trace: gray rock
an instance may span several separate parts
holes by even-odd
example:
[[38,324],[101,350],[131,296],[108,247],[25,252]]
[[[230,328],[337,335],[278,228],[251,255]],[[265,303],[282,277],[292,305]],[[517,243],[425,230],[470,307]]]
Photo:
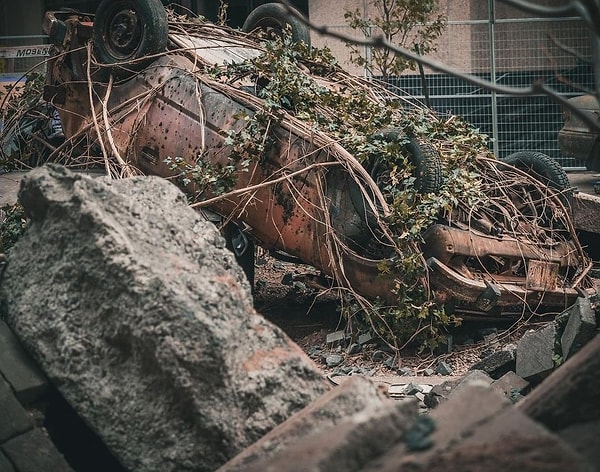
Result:
[[499,378],[507,372],[515,369],[515,349],[506,350],[502,349],[494,352],[471,366],[470,370],[480,370],[485,372],[493,378]]
[[404,388],[402,392],[405,395],[415,395],[415,394],[423,392],[423,388],[419,385],[418,384],[408,383]]
[[47,166],[30,171],[23,179],[19,196],[30,222],[27,232],[13,248],[0,289],[2,316],[68,402],[103,441],[124,466],[135,471],[164,471],[213,470],[329,389],[318,369],[286,335],[253,311],[249,285],[215,227],[187,205],[186,198],[174,185],[160,178],[144,177],[113,181],[74,174],[58,166]]
[[457,379],[449,380],[437,385],[434,385],[430,391],[426,393],[423,401],[426,406],[430,408],[434,408],[448,400],[449,397],[469,385],[475,384],[482,385],[489,385],[492,383],[492,379],[485,372],[477,370],[471,371],[461,378]]
[[520,398],[520,395],[526,393],[530,383],[513,372],[509,371],[500,378],[492,382],[492,387],[499,390],[514,402]]
[[579,297],[576,302],[569,310],[568,320],[564,329],[561,339],[562,358],[565,360],[576,352],[596,334],[596,315],[589,298]]
[[342,341],[346,338],[346,334],[343,330],[339,330],[332,333],[328,333],[326,337],[326,342],[329,344]]
[[444,361],[440,361],[437,365],[435,371],[438,374],[446,376],[446,375],[450,375],[454,372],[451,366],[445,362]]
[[325,357],[325,362],[328,368],[340,366],[339,365],[344,361],[344,357],[342,355],[336,354],[330,354]]
[[527,380],[543,378],[553,371],[555,364],[555,353],[556,327],[555,323],[550,323],[544,327],[535,331],[527,331],[519,341],[517,346],[516,363],[516,374]]

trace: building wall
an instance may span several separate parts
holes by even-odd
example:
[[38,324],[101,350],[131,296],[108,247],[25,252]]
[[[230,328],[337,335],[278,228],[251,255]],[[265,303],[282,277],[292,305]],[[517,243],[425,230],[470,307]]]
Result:
[[[562,69],[574,66],[578,60],[575,56],[565,54],[562,46],[575,49],[585,56],[590,56],[589,42],[582,22],[566,21],[541,21],[522,11],[494,0],[492,4],[497,21],[494,26],[496,70],[502,71]],[[485,0],[440,0],[440,10],[448,18],[448,26],[438,40],[438,50],[429,56],[455,69],[466,72],[483,73],[490,71],[490,47],[489,2]],[[332,4],[329,0],[309,0],[309,15],[312,22],[349,36],[363,38],[362,34],[349,28],[343,14],[348,10],[359,9],[367,18],[373,9],[369,4],[369,0],[349,0]],[[341,40],[321,36],[313,32],[312,39],[315,46],[328,46],[339,59],[342,66],[354,73],[363,74],[363,70],[349,63],[349,51]],[[535,4],[547,6],[562,6],[564,0],[541,0]]]
[[7,0],[0,0],[0,36],[33,35],[37,35],[42,34],[41,25],[43,14],[42,0],[29,0],[25,1]]

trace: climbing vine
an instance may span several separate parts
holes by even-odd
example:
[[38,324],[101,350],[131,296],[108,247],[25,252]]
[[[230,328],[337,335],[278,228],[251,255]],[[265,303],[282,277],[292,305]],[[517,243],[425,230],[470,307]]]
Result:
[[[436,303],[427,283],[427,269],[419,248],[423,232],[436,221],[447,220],[461,203],[473,207],[486,201],[478,180],[476,156],[488,152],[486,138],[456,117],[439,118],[425,108],[409,104],[406,100],[392,94],[383,86],[350,76],[342,72],[335,59],[327,49],[309,48],[302,43],[294,43],[289,34],[264,43],[262,54],[246,62],[213,68],[209,71],[210,78],[221,83],[248,84],[243,87],[259,98],[261,105],[258,109],[235,116],[245,124],[234,130],[225,131],[225,143],[230,149],[229,159],[232,164],[218,176],[229,185],[216,189],[221,192],[234,185],[240,163],[247,167],[252,160],[261,160],[277,142],[273,131],[285,116],[291,115],[305,123],[315,132],[323,133],[338,142],[366,167],[375,155],[386,169],[378,178],[378,184],[391,211],[384,221],[393,236],[394,251],[379,268],[382,277],[394,277],[394,290],[397,302],[391,307],[378,300],[366,301],[350,296],[343,305],[344,315],[361,330],[373,329],[397,348],[410,340],[418,340],[425,347],[434,348],[443,338],[443,328],[460,320],[445,312],[443,305]],[[413,168],[403,148],[410,136],[420,136],[430,142],[443,157],[443,183],[438,193],[419,194]],[[213,182],[214,175],[196,168],[196,181],[203,185]],[[382,139],[377,132],[389,128],[400,129],[398,139]]]

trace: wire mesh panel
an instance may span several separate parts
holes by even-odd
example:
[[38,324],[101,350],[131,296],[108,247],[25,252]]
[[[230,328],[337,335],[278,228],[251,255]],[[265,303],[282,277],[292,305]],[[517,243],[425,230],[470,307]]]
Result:
[[[486,20],[450,21],[440,41],[440,59],[461,73],[468,73],[502,86],[529,88],[539,82],[566,98],[591,92],[594,86],[589,34],[583,22],[572,18],[547,19],[535,18],[512,18],[505,11],[502,17],[494,21]],[[428,99],[432,107],[441,113],[459,114],[491,138],[491,146],[499,158],[521,150],[533,150],[545,153],[558,160],[564,167],[581,167],[582,163],[565,157],[558,148],[557,134],[563,124],[562,107],[545,94],[532,94],[526,97],[515,97],[472,85],[460,78],[428,71],[424,84],[418,75],[410,74],[390,79],[391,84],[420,100],[425,100],[425,89],[429,95]]]

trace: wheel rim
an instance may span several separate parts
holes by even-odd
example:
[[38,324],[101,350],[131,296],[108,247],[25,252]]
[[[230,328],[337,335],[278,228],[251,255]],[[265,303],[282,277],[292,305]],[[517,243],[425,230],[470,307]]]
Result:
[[132,55],[136,50],[140,44],[142,29],[140,20],[136,11],[131,9],[125,9],[115,13],[111,20],[108,24],[106,33],[107,44],[114,56],[126,58]]

